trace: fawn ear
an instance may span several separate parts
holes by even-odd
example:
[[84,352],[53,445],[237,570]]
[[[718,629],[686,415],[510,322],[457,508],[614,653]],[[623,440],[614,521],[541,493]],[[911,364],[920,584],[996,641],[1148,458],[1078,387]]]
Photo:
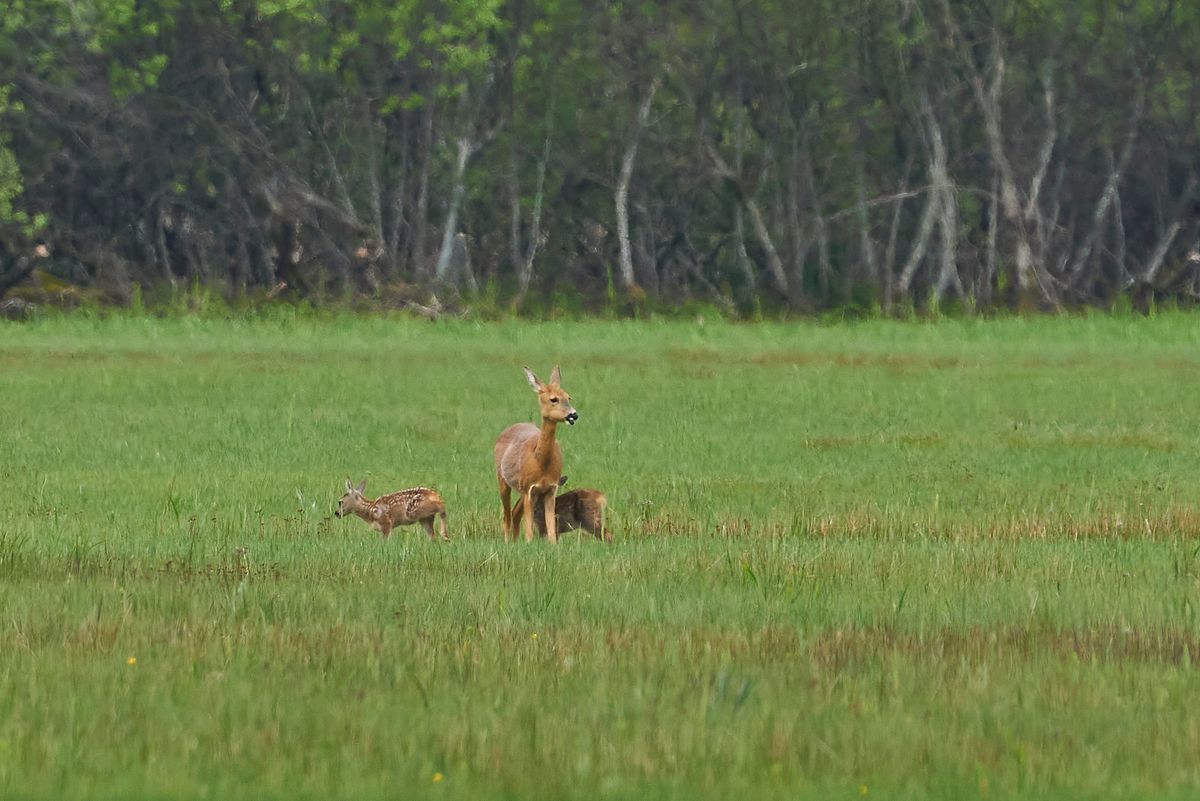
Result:
[[346,482],[346,492],[349,493],[353,491],[353,485],[351,479],[347,477]]
[[555,385],[560,384],[561,380],[561,374],[559,366],[555,365],[550,376],[550,383]]
[[533,390],[536,392],[540,391],[541,387],[543,386],[541,382],[528,367],[523,367],[523,370],[528,381]]
[[363,493],[365,489],[366,479],[364,479],[354,488],[357,493]]
[[558,481],[558,486],[562,487],[566,484],[568,480],[568,476],[562,474]]

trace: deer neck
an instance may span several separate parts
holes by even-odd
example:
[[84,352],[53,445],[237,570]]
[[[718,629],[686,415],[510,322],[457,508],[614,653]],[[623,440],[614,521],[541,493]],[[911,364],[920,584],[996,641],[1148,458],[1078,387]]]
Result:
[[535,443],[533,452],[535,459],[539,465],[548,465],[553,458],[555,450],[557,422],[546,418],[542,418],[540,433]]
[[362,519],[369,522],[372,520],[373,514],[377,500],[373,500],[363,497],[361,503],[352,510],[354,514],[358,516]]

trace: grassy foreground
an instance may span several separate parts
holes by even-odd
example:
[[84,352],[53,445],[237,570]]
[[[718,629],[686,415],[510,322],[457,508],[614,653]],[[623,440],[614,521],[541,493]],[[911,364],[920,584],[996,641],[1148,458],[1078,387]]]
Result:
[[[219,321],[65,317],[0,330],[0,798],[814,798],[1197,798],[1200,786],[1200,317],[1169,315],[1146,321],[1112,318],[837,326],[668,323],[442,324],[382,319]],[[568,535],[559,547],[501,543],[490,447],[504,425],[533,417],[536,403],[519,370],[524,362],[544,377],[557,360],[582,420],[560,434],[571,484],[608,492],[617,539],[611,546]],[[368,495],[421,483],[441,489],[449,507],[452,543],[430,543],[412,527],[383,542],[360,521],[329,517],[346,476],[368,479]]]

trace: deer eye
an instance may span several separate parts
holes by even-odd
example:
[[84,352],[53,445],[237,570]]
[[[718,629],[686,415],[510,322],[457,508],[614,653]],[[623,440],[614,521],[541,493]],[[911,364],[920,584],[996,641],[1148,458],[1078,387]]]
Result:
[[558,403],[559,399],[556,397],[552,398],[550,400],[551,403]]

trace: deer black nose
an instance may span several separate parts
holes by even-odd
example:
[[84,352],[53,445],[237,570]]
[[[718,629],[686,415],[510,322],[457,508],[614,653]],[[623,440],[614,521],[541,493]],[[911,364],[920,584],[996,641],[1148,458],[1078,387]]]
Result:
[[568,424],[573,425],[578,419],[578,414],[574,411],[573,411],[567,415],[566,420]]

